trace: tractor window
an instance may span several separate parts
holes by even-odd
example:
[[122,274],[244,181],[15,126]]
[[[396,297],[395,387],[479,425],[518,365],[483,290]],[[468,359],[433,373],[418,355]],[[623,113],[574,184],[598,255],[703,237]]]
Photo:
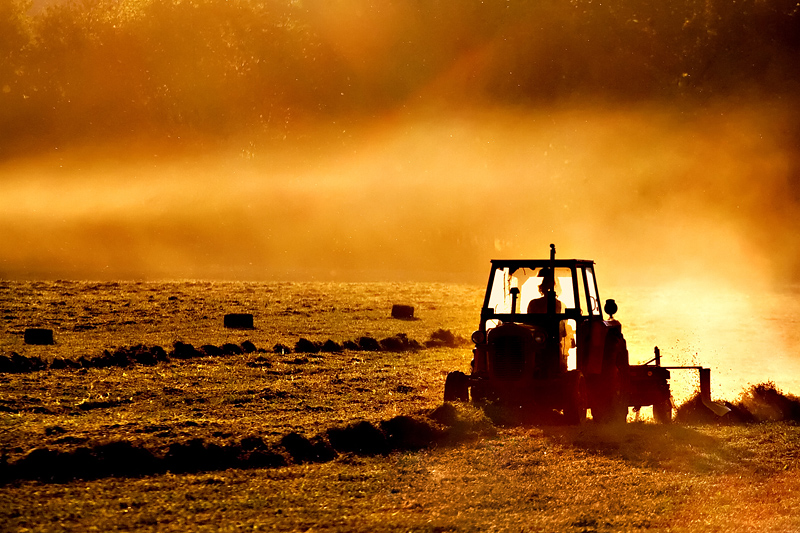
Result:
[[511,313],[511,306],[512,300],[509,292],[511,287],[510,280],[510,275],[507,268],[505,269],[498,269],[494,271],[494,280],[493,278],[489,302],[489,308],[493,309],[496,314],[506,314]]
[[[532,302],[543,297],[540,287],[547,276],[543,268],[520,268],[511,272],[508,268],[495,270],[489,301],[489,307],[499,314],[526,313],[530,306],[537,307]],[[572,271],[568,268],[556,268],[554,277],[556,297],[561,304],[561,312],[576,307],[576,300],[573,288]],[[512,289],[518,289],[519,293],[516,302],[516,309],[512,310]]]
[[[524,303],[523,312],[546,312],[546,299],[544,295],[546,291],[546,283],[547,275],[544,269],[537,269],[535,276],[528,277],[521,289],[521,301]],[[572,271],[568,268],[556,268],[554,278],[556,296],[561,305],[559,306],[562,313],[567,309],[571,309],[575,308],[575,297],[573,288]]]
[[587,303],[592,315],[600,315],[600,309],[599,298],[597,292],[596,282],[592,268],[585,269],[587,285],[587,295],[589,299]]

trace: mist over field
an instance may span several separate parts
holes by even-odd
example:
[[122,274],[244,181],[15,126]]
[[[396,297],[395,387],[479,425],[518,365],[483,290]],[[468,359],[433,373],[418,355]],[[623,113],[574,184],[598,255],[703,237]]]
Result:
[[[784,0],[0,0],[0,424],[0,523],[20,530],[199,530],[207,527],[299,530],[799,531],[800,412],[800,2]],[[673,398],[685,415],[668,424],[651,424],[649,405],[622,425],[593,422],[577,427],[494,423],[477,407],[442,401],[449,371],[469,372],[474,331],[491,258],[545,258],[554,242],[559,258],[595,259],[600,301],[615,298],[631,365],[647,363],[658,345]],[[706,425],[697,393],[700,366],[711,369],[712,400],[763,408],[761,423],[747,423],[742,410]],[[391,311],[395,303],[415,306],[414,320],[396,320]],[[255,328],[228,328],[230,313],[249,314]],[[53,334],[54,345],[28,344],[28,331]],[[621,381],[608,372],[609,406]],[[569,380],[578,404],[581,375]]]
[[482,282],[489,258],[541,256],[554,241],[561,255],[597,259],[605,283],[648,283],[664,277],[709,279],[778,284],[800,279],[797,226],[800,197],[800,139],[798,100],[800,14],[795,2],[592,2],[422,2],[199,0],[99,0],[48,3],[13,0],[0,7],[0,256],[0,278],[428,279]]

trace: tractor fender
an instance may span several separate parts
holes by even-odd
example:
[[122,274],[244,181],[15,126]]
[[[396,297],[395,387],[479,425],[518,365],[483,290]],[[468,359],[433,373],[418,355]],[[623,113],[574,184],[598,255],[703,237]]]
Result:
[[[628,362],[627,348],[621,330],[621,324],[615,320],[602,321],[598,320],[588,320],[579,326],[579,340],[582,345],[579,349],[579,356],[580,366],[584,374],[588,376],[600,374],[611,365],[615,365],[622,369],[627,368]],[[616,346],[621,343],[621,347]]]

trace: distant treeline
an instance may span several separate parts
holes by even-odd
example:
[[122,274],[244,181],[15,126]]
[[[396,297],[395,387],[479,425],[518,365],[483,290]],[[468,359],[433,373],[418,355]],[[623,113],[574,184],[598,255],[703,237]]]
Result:
[[210,133],[252,128],[281,131],[298,119],[378,113],[409,101],[536,105],[591,98],[624,102],[682,97],[705,98],[743,92],[753,94],[797,92],[800,73],[800,8],[796,0],[500,0],[385,0],[380,2],[313,0],[86,0],[54,5],[39,13],[30,14],[31,0],[4,0],[0,5],[0,142],[26,134],[81,135],[186,129]]

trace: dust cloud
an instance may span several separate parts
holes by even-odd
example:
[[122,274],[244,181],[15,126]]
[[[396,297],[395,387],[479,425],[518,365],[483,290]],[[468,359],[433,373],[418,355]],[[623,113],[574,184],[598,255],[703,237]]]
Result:
[[305,139],[262,143],[252,137],[215,143],[201,152],[159,155],[138,146],[131,155],[111,147],[112,155],[66,149],[28,160],[6,161],[2,167],[0,224],[3,234],[0,270],[3,277],[90,278],[211,278],[428,279],[482,282],[489,258],[545,256],[550,242],[556,243],[559,256],[594,258],[605,284],[628,284],[688,277],[760,285],[775,279],[798,279],[798,221],[797,155],[783,138],[797,118],[779,105],[743,111],[722,106],[688,112],[639,106],[626,109],[592,107],[530,111],[499,109],[421,113],[382,118],[336,131],[312,132]]
[[[800,282],[800,116],[799,95],[800,14],[794,1],[645,3],[640,0],[484,3],[478,0],[426,3],[334,1],[97,0],[83,3],[12,0],[0,12],[0,278],[330,280],[414,280],[483,283],[490,258],[544,256],[555,242],[559,256],[595,259],[603,298],[633,290],[653,298],[621,306],[620,318],[643,340],[634,350],[646,360],[667,315],[677,326],[664,350],[684,362],[714,352],[722,342],[737,349],[713,358],[718,365],[757,367],[755,338],[768,338],[779,362],[797,359],[791,319],[774,304]],[[769,291],[773,305],[753,304]]]
[[476,0],[414,4],[354,0],[286,2],[279,0],[94,0],[90,2],[12,0],[0,10],[0,168],[0,276],[10,278],[436,279],[482,282],[488,258],[540,256],[555,242],[561,255],[597,259],[606,283],[630,284],[683,276],[740,283],[746,271],[748,283],[781,284],[800,280],[800,245],[795,230],[800,202],[800,135],[797,98],[800,13],[792,2],[673,2],[667,8],[636,0],[604,4],[589,1],[489,4]]

